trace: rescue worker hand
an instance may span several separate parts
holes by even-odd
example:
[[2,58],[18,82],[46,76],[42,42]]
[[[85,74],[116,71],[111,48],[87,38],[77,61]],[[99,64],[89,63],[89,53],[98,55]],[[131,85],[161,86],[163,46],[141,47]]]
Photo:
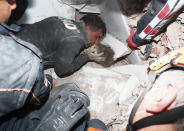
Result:
[[102,53],[98,53],[98,49],[95,45],[90,47],[89,47],[86,52],[90,60],[95,61],[105,61],[105,57],[103,57],[103,53],[101,52]]
[[128,38],[126,40],[128,45],[132,50],[138,47],[138,45],[132,41],[132,38],[134,34],[134,31],[132,27],[130,33],[130,34]]
[[89,106],[89,97],[83,92],[74,84],[70,83],[68,83],[61,86],[57,87],[55,87],[51,92],[51,96],[45,106],[45,109],[49,107],[47,106],[51,103],[52,106],[44,117],[40,124],[36,129],[36,131],[69,131],[80,119],[86,115],[88,111],[87,106]]
[[105,61],[105,57],[102,57],[103,53],[101,53],[97,54],[92,52],[93,53],[88,53],[88,56],[90,60],[96,61],[100,62],[98,61]]

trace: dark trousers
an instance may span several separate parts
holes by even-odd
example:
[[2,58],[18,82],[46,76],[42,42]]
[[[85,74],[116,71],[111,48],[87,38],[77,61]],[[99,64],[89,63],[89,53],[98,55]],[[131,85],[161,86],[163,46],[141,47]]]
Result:
[[[61,94],[60,93],[60,89],[68,85],[62,85],[59,87],[57,87],[53,89],[52,90],[50,93],[49,99],[47,100],[45,104],[38,106],[31,107],[28,105],[16,111],[12,112],[8,115],[4,116],[1,120],[0,118],[0,131],[34,131],[34,130],[39,124],[43,117],[43,120],[46,115],[46,114],[50,109],[50,108],[57,98],[59,98]],[[82,120],[78,122],[76,126],[71,130],[78,131],[84,131],[86,120],[87,119],[82,119]]]
[[[20,109],[14,111],[0,118],[0,131],[32,131],[38,123],[41,118],[41,117],[37,111],[45,102],[48,98],[49,96],[50,88],[45,86],[44,81],[45,78],[42,65],[40,67],[39,72],[35,83],[33,89],[32,87],[32,91],[37,98],[39,99],[40,103],[30,94],[26,100],[25,105],[25,106]],[[6,97],[10,97],[12,96],[8,96]],[[0,107],[1,109],[1,105]]]

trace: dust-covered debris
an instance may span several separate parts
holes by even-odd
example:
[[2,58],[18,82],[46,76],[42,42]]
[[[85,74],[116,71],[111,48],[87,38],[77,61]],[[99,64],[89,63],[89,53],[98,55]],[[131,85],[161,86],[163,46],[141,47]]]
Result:
[[151,0],[118,0],[119,4],[123,14],[127,16],[130,16],[136,13],[140,13],[143,12],[144,8],[146,7]]
[[[166,54],[170,51],[180,48],[184,46],[184,12],[181,12],[181,13],[173,23],[168,26],[166,32],[165,32],[162,33],[153,39],[155,40],[151,43],[152,47],[148,47],[151,48],[151,52],[147,52],[146,47],[148,45],[144,45],[138,48],[138,53],[141,59],[144,60],[157,59],[162,56]],[[130,28],[134,28],[136,30],[137,25],[137,21],[143,16],[145,10],[146,12],[147,8],[145,8],[143,12],[142,10],[142,13],[133,14],[133,15],[127,17],[127,22]]]
[[[130,111],[131,107],[133,106],[134,102],[139,94],[140,94],[142,90],[145,85],[142,80],[138,79],[141,78],[135,74],[139,74],[138,75],[144,71],[146,72],[142,67],[141,65],[132,65],[130,68],[127,64],[127,67],[120,66],[114,67],[104,68],[95,63],[89,63],[82,67],[82,69],[76,72],[72,75],[62,79],[58,78],[54,79],[56,86],[65,83],[75,82],[80,88],[82,90],[87,93],[90,98],[90,108],[89,106],[90,114],[90,119],[97,118],[103,121],[107,124],[110,129],[110,131],[122,131],[124,127],[125,128],[127,123],[126,122],[128,118]],[[53,75],[53,70],[49,71],[50,69],[46,71],[52,75]],[[124,70],[128,71],[125,74]],[[120,68],[125,68],[121,70]],[[134,74],[132,72],[136,73]]]
[[[110,131],[122,131],[122,128],[126,127],[127,123],[126,123],[131,109],[130,105],[133,105],[133,103],[144,86],[139,86],[141,88],[129,89],[134,86],[128,86],[127,82],[135,84],[136,81],[132,78],[136,78],[128,75],[122,75],[127,71],[131,71],[133,72],[131,68],[121,70],[124,73],[120,73],[121,71],[118,67],[117,72],[113,72],[116,71],[110,69],[115,66],[120,67],[123,65],[129,64],[125,57],[125,60],[121,60],[110,68],[105,68],[105,69],[98,65],[94,63],[89,63],[80,70],[72,75],[66,78],[58,79],[56,77],[56,85],[59,85],[63,83],[70,82],[74,82],[84,91],[89,95],[91,101],[91,105],[89,108],[91,114],[91,118],[98,118],[102,120],[110,127]],[[181,13],[174,23],[169,26],[166,32],[161,34],[157,36],[151,44],[151,46],[145,46],[147,45],[142,46],[138,49],[139,51],[139,55],[143,60],[148,59],[150,60],[159,58],[170,51],[178,48],[184,46],[184,13]],[[135,11],[131,11],[136,4],[132,5],[133,6],[128,6],[125,4],[124,8],[128,8],[127,12],[124,13],[130,14],[127,17],[127,22],[129,25],[129,27],[136,29],[137,21],[143,16],[146,9],[142,9],[142,6],[140,6],[141,9],[136,8],[139,13],[131,15]],[[120,0],[132,4],[132,1],[136,2],[140,2],[141,0]],[[122,93],[128,93],[131,89],[131,95],[127,97]],[[141,79],[145,74],[140,74],[143,76],[137,78]],[[138,70],[138,67],[134,68],[134,69]],[[125,91],[126,87],[128,91]],[[142,0],[143,1],[147,0]]]

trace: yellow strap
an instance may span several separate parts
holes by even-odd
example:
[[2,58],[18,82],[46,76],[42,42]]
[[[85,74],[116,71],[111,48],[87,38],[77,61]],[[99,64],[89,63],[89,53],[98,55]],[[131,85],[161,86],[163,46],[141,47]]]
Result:
[[160,69],[168,64],[173,64],[177,66],[177,65],[180,66],[184,66],[184,48],[180,48],[180,49],[173,51],[164,56],[157,60],[149,66],[149,69],[153,71],[156,71]]
[[55,88],[55,82],[53,80],[52,87],[53,88]]

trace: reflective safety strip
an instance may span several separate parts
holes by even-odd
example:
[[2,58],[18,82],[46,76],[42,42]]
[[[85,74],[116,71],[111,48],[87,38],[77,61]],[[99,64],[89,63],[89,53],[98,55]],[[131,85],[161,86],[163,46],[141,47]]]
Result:
[[160,27],[158,27],[149,35],[154,35],[159,31]]
[[[152,35],[153,36],[159,31],[160,27],[162,27],[175,13],[176,12],[173,12],[174,7],[175,8],[178,1],[179,0],[168,0],[168,1],[165,5],[161,10],[153,19],[148,25],[139,35],[140,38],[143,39],[152,39]],[[159,28],[154,29],[156,28],[154,27],[158,27],[159,25]],[[179,8],[175,9],[175,10],[179,10],[177,9]],[[171,13],[173,14],[170,14]]]
[[144,31],[145,34],[148,34],[152,29],[152,28],[149,24],[148,26]]
[[165,20],[168,20],[169,19],[177,13],[175,12],[172,13],[172,14],[168,16]]
[[184,49],[183,52],[179,52],[177,53],[175,58],[173,59],[171,60],[173,61],[171,61],[173,65],[177,66],[177,65],[181,67],[183,67],[184,65]]
[[47,88],[48,86],[48,81],[46,77],[46,74],[44,77],[44,83]]
[[161,11],[158,15],[158,18],[161,20],[167,15],[170,10],[167,4]]
[[29,93],[31,93],[34,98],[35,98],[38,103],[41,103],[39,100],[32,91],[25,89],[0,89],[0,92],[8,92],[19,91],[23,91]]
[[160,58],[150,65],[148,69],[154,71],[156,71],[167,65],[175,66],[178,67],[176,66],[180,67],[184,67],[184,48],[180,48],[180,49],[173,51],[164,56]]
[[90,127],[86,130],[89,131],[106,131],[104,130],[95,128],[91,127]]
[[170,64],[170,62],[172,58],[168,55],[167,55],[163,57],[161,57],[161,58],[157,60],[149,66],[149,70],[156,71],[160,69],[166,65]]

